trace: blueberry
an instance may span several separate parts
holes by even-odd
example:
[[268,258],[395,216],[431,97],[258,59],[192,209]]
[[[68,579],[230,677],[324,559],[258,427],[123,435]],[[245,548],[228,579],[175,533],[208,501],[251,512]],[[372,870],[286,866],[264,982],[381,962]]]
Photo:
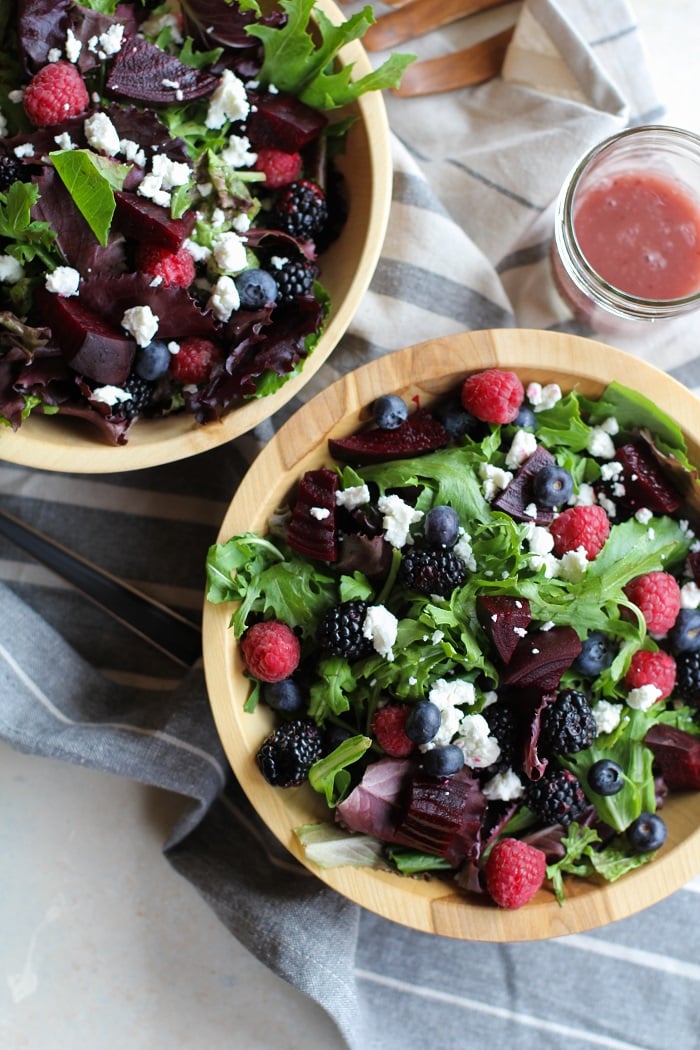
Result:
[[573,491],[573,480],[569,472],[564,468],[556,465],[542,467],[535,475],[532,482],[532,489],[537,504],[546,507],[557,507],[567,502]]
[[135,355],[133,369],[140,378],[149,382],[159,379],[167,372],[170,365],[171,355],[165,342],[158,340],[153,340],[147,345],[138,349]]
[[434,416],[443,425],[450,435],[454,439],[479,431],[483,428],[483,423],[463,407],[458,397],[447,401],[435,407]]
[[663,819],[655,813],[643,812],[627,829],[627,838],[630,845],[636,852],[651,852],[657,850],[664,844],[667,834],[667,828]]
[[374,402],[372,408],[373,419],[379,428],[388,430],[397,429],[408,417],[408,406],[398,395],[389,394],[378,397]]
[[616,645],[612,638],[606,635],[602,631],[594,630],[583,640],[581,651],[574,663],[574,670],[587,677],[595,677],[602,671],[609,667],[612,663],[616,654]]
[[251,268],[244,271],[235,278],[235,283],[240,299],[240,306],[245,309],[260,309],[268,303],[276,303],[278,296],[278,286],[272,275],[266,270]]
[[404,728],[406,734],[410,740],[417,744],[425,744],[434,738],[440,727],[441,721],[440,709],[433,703],[429,701],[419,701],[412,706],[406,718]]
[[675,622],[668,634],[669,640],[677,652],[692,652],[700,650],[700,609],[691,609],[681,608]]
[[429,776],[444,777],[450,776],[460,771],[464,764],[464,755],[460,748],[455,745],[446,745],[428,750],[423,756],[423,769]]
[[617,794],[624,785],[624,772],[621,766],[613,760],[607,759],[600,759],[592,764],[587,773],[588,784],[593,791],[600,795],[607,796]]
[[287,713],[298,712],[304,705],[304,699],[302,691],[296,682],[291,677],[277,682],[263,684],[262,693],[263,701],[274,710]]
[[514,421],[515,426],[522,429],[534,430],[536,429],[537,421],[536,415],[532,409],[525,405],[521,405],[517,416]]
[[427,513],[424,522],[424,536],[429,545],[439,547],[452,547],[456,542],[459,535],[459,518],[457,513],[452,507],[445,505],[437,505]]

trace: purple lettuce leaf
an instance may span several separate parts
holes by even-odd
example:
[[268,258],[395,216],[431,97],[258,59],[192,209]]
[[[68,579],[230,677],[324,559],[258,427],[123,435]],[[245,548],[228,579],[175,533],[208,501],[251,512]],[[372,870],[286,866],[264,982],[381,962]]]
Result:
[[137,273],[128,273],[114,277],[104,277],[99,274],[86,278],[81,286],[80,294],[83,305],[116,328],[121,328],[121,320],[125,311],[134,306],[148,306],[159,319],[158,338],[166,340],[197,336],[217,340],[217,324],[212,314],[204,312],[186,289],[174,286],[151,286],[149,276]]
[[371,835],[383,841],[392,842],[402,813],[402,796],[405,788],[416,768],[415,760],[390,758],[386,757],[372,763],[368,766],[360,782],[342,803],[335,808],[336,821],[350,830]]
[[49,50],[53,48],[63,49],[68,25],[68,9],[73,6],[70,0],[17,0],[17,23],[18,43],[22,64],[30,76],[48,61]]
[[68,15],[70,27],[77,39],[83,44],[76,66],[84,73],[103,65],[103,61],[95,51],[88,49],[88,43],[94,36],[98,38],[114,24],[124,25],[123,46],[126,46],[126,41],[135,35],[139,24],[133,4],[120,4],[116,7],[114,16],[71,3]]
[[523,769],[527,777],[531,780],[536,780],[540,779],[548,764],[546,757],[541,757],[538,752],[538,747],[542,714],[545,708],[556,699],[556,693],[543,694],[536,707],[529,723],[525,746],[525,752],[523,762]]
[[[259,43],[247,33],[245,28],[256,20],[253,11],[243,11],[238,4],[230,4],[223,0],[182,0],[181,7],[183,13],[186,32],[205,50],[220,46],[233,49],[256,50]],[[260,20],[261,24],[272,26],[284,24],[286,17],[280,12],[274,12],[265,16]]]

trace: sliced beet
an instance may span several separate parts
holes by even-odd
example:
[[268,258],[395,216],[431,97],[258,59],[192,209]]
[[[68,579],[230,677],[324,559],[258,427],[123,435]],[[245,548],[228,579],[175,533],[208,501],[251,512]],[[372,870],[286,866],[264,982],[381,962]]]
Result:
[[338,488],[338,476],[335,471],[325,468],[305,472],[300,481],[290,524],[287,531],[287,541],[290,547],[302,554],[313,559],[331,562],[338,561],[338,543],[336,523],[336,510],[335,495]]
[[639,442],[632,442],[621,446],[615,452],[615,460],[623,465],[622,477],[617,480],[622,481],[625,491],[621,501],[633,512],[644,507],[658,514],[673,514],[680,506],[682,501],[678,492],[664,475],[662,469],[649,449]]
[[563,625],[553,627],[547,631],[540,630],[520,639],[507,667],[500,678],[503,684],[520,688],[534,688],[543,692],[548,692],[556,688],[563,674],[571,665],[581,651],[581,643],[575,630],[571,627]]
[[64,298],[39,288],[36,293],[36,303],[44,322],[51,330],[53,342],[58,346],[75,371],[90,378],[99,384],[119,386],[125,382],[130,372],[136,348],[135,342],[102,318],[85,307],[77,297]]
[[114,59],[106,81],[106,92],[111,98],[143,102],[153,105],[189,102],[212,94],[219,82],[216,76],[205,70],[186,65],[177,58],[146,40],[136,37],[123,46]]
[[359,463],[372,463],[409,457],[434,451],[449,444],[451,440],[449,433],[426,409],[418,409],[400,426],[392,430],[379,429],[363,430],[342,439],[329,439],[329,450],[335,458],[345,461]]
[[[544,467],[554,465],[556,461],[550,452],[539,444],[530,457],[522,464],[509,484],[493,500],[493,507],[507,514],[517,521],[532,521],[536,524],[546,526],[553,520],[553,512],[552,508],[537,505],[532,486],[535,475]],[[526,508],[530,508],[536,506],[536,516],[526,513]]]
[[661,769],[663,780],[670,790],[679,790],[700,789],[700,738],[677,728],[657,723],[648,731],[643,741],[652,751],[655,759]]
[[167,209],[136,193],[122,190],[115,192],[116,210],[116,224],[125,236],[141,241],[145,241],[165,248],[176,253],[194,228],[196,217],[193,211],[187,211],[178,219],[172,218]]
[[327,124],[327,119],[324,115],[293,96],[283,94],[264,93],[250,97],[254,107],[248,119],[247,128],[249,138],[255,148],[268,147],[279,149],[288,152],[298,152],[317,139]]
[[475,780],[465,771],[448,778],[440,779],[418,775],[412,779],[408,789],[406,809],[396,828],[393,841],[418,849],[429,854],[442,856],[455,866],[470,855],[477,855],[482,816],[486,807],[486,800]]
[[488,595],[479,595],[476,600],[477,615],[482,626],[490,637],[502,661],[507,664],[510,660],[519,642],[524,635],[532,619],[529,600],[510,596]]

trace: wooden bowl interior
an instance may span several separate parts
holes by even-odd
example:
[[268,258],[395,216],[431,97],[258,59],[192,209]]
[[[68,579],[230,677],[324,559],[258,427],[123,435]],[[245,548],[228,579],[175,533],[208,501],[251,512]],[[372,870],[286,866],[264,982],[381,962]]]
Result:
[[[337,159],[338,167],[345,179],[349,198],[349,218],[339,238],[321,258],[321,278],[331,297],[331,311],[319,343],[300,373],[271,396],[247,402],[229,412],[221,422],[202,426],[184,414],[140,423],[134,427],[125,446],[107,446],[94,426],[81,420],[33,414],[16,433],[0,427],[0,457],[16,464],[54,471],[85,473],[117,472],[143,468],[177,460],[214,448],[243,434],[265,420],[298,393],[333,351],[357,310],[374,272],[385,236],[391,200],[392,172],[387,116],[381,92],[372,92],[362,96],[342,114],[357,117],[350,131],[345,154]],[[369,59],[358,40],[344,47],[341,57],[343,66],[352,64],[355,80],[372,70]],[[332,0],[318,0],[318,4],[337,25],[344,17]]]
[[[594,397],[614,378],[646,394],[675,418],[686,434],[691,461],[700,463],[700,421],[697,399],[675,381],[638,359],[600,343],[569,335],[525,330],[502,330],[470,333],[429,341],[380,358],[330,386],[292,417],[262,452],[234,496],[219,533],[219,543],[242,531],[266,531],[269,514],[286,501],[302,472],[328,464],[327,439],[352,433],[369,415],[368,406],[379,393],[394,392],[425,405],[459,384],[467,373],[495,366],[515,369],[524,381],[558,382],[565,391],[574,387]],[[356,868],[321,869],[307,864],[323,881],[353,901],[389,919],[423,931],[469,940],[496,941],[537,940],[591,929],[635,913],[670,894],[700,872],[700,793],[683,793],[669,799],[664,807],[669,839],[656,860],[613,883],[568,882],[566,902],[562,908],[545,888],[524,908],[511,912],[498,909],[484,897],[456,892],[447,881],[407,879],[394,874]],[[273,789],[262,778],[255,763],[255,753],[272,726],[270,712],[261,705],[253,715],[242,711],[248,688],[230,626],[231,606],[204,604],[204,662],[211,705],[221,739],[236,776],[262,819],[295,857],[306,863],[292,829],[301,824],[329,818],[325,806],[308,786],[287,790]]]

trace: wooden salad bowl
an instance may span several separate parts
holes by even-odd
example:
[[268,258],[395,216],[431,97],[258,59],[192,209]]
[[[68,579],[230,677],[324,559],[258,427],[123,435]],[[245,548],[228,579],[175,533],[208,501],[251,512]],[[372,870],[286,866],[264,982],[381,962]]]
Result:
[[[96,474],[140,469],[183,459],[219,446],[246,433],[280,409],[300,391],[331,354],[348,327],[368,287],[378,260],[388,223],[392,185],[392,169],[388,121],[381,91],[370,91],[342,111],[343,118],[351,115],[357,118],[349,132],[346,153],[337,159],[337,166],[345,178],[349,199],[349,217],[338,240],[321,257],[321,280],[331,297],[331,310],[319,342],[298,375],[291,378],[275,394],[245,402],[230,411],[221,421],[200,426],[191,415],[180,414],[156,420],[141,420],[131,429],[126,446],[107,446],[96,427],[79,419],[34,414],[14,433],[8,428],[0,428],[0,458],[11,463],[53,471]],[[359,79],[373,68],[359,40],[344,46],[340,56],[341,66],[353,65],[352,79]],[[346,17],[332,0],[317,0],[317,6],[337,25]]]
[[[589,930],[631,915],[665,898],[700,873],[700,792],[677,793],[668,798],[662,811],[668,827],[667,842],[653,861],[608,884],[566,878],[566,901],[560,906],[551,891],[542,888],[532,901],[517,911],[501,910],[484,895],[459,892],[448,880],[407,878],[389,872],[347,867],[321,869],[306,861],[292,828],[329,817],[324,802],[307,785],[292,789],[273,788],[262,778],[255,761],[256,751],[273,726],[272,713],[261,704],[252,715],[242,710],[249,688],[231,628],[232,605],[204,603],[204,671],[217,728],[233,770],[258,814],[289,851],[332,888],[367,909],[417,930],[467,940],[507,942],[544,939]],[[302,472],[332,463],[327,450],[328,437],[346,437],[370,418],[369,406],[378,395],[392,392],[426,406],[448,390],[457,388],[467,373],[494,366],[516,370],[524,382],[559,383],[565,392],[575,387],[588,396],[598,396],[610,380],[617,380],[645,394],[677,421],[686,436],[690,461],[700,464],[700,413],[697,399],[687,389],[649,364],[602,343],[571,335],[540,331],[506,329],[458,334],[421,343],[377,359],[331,385],[295,414],[266,446],[238,488],[220,528],[218,543],[244,531],[266,532],[268,516],[286,501]]]

